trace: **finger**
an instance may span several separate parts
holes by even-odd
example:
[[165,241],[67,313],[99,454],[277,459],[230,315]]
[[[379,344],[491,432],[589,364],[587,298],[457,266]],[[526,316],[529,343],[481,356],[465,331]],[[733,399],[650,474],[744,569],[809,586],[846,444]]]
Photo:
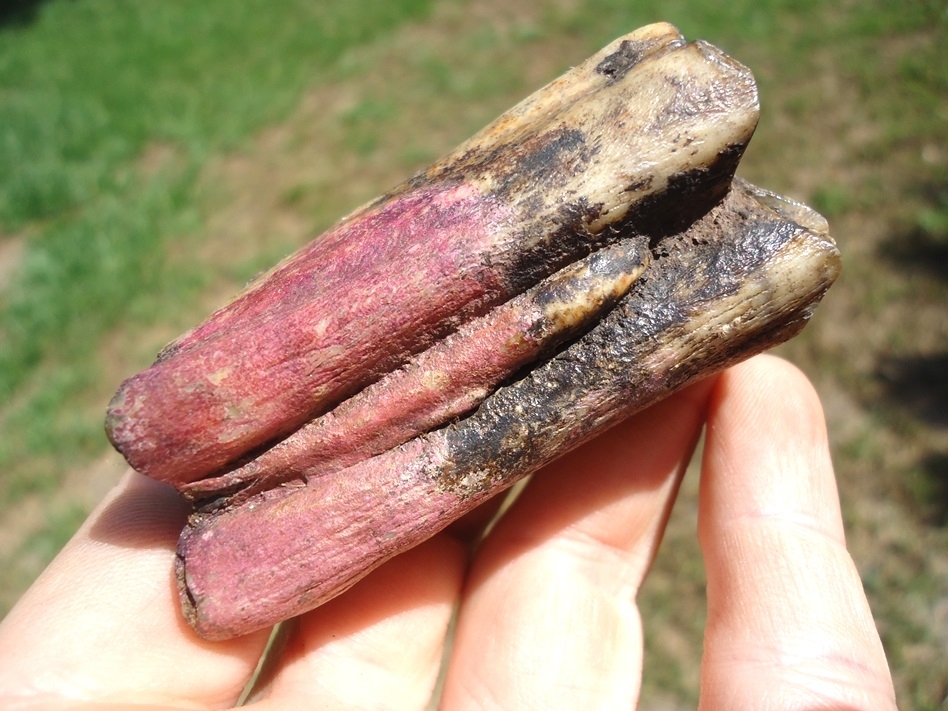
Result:
[[690,389],[637,416],[538,473],[486,539],[473,567],[460,610],[454,648],[444,690],[445,708],[524,709],[632,708],[638,695],[641,674],[642,630],[634,599],[652,559],[679,482],[699,434],[709,384]]
[[820,402],[806,378],[789,364],[772,357],[758,357],[725,373],[717,382],[709,412],[700,498],[699,533],[707,569],[708,618],[702,674],[701,708],[813,709],[818,708],[877,709],[896,708],[885,656],[855,567],[846,550],[838,499]]
[[94,703],[129,702],[157,705],[200,704],[211,708],[231,705],[238,697],[254,669],[267,638],[266,632],[221,644],[204,643],[183,623],[172,569],[177,538],[187,515],[187,507],[172,488],[130,471],[114,489],[0,625],[0,707],[12,706],[14,700],[55,703],[62,699]]
[[268,709],[391,709],[401,711],[427,708],[440,668],[446,633],[459,595],[467,563],[467,546],[445,533],[389,561],[343,595],[301,617],[288,642],[284,657],[251,708],[261,711]]

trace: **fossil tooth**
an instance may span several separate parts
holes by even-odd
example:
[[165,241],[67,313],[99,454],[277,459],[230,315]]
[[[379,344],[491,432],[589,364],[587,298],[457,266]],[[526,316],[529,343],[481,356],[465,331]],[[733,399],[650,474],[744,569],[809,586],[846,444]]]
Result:
[[607,428],[691,382],[794,336],[804,325],[840,270],[839,255],[822,218],[805,207],[732,177],[757,122],[757,93],[750,71],[704,42],[686,43],[671,25],[657,23],[625,36],[528,98],[426,170],[348,216],[316,241],[285,260],[220,311],[164,349],[153,366],[123,383],[109,407],[106,425],[110,439],[136,469],[174,485],[194,502],[194,511],[180,538],[176,567],[185,618],[206,639],[224,639],[253,631],[313,608],[341,592],[387,559],[435,534],[473,507]]

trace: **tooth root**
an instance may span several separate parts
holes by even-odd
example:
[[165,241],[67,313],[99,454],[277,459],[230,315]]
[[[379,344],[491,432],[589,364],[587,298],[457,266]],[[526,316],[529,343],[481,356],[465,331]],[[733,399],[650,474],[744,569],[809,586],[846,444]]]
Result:
[[188,496],[195,499],[237,491],[235,495],[213,500],[213,508],[236,504],[255,493],[295,479],[326,475],[380,453],[446,423],[473,409],[507,377],[599,321],[629,289],[644,269],[649,256],[645,244],[640,240],[611,245],[557,272],[537,286],[473,321],[331,411],[311,422],[243,466],[225,474],[181,487]]

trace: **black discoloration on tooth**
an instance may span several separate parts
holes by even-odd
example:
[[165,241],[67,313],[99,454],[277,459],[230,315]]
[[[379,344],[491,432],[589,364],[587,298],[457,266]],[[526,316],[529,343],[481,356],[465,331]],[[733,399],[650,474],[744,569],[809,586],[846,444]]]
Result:
[[618,50],[606,57],[596,66],[595,71],[607,77],[613,81],[619,80],[634,67],[653,46],[654,43],[628,40],[624,40],[619,46]]
[[716,160],[708,165],[671,175],[668,179],[666,189],[647,197],[631,208],[621,223],[614,228],[619,234],[631,229],[638,234],[646,235],[656,244],[666,237],[680,234],[719,203],[727,192],[747,144],[736,144],[727,147],[719,153]]
[[661,39],[651,38],[631,38],[622,40],[616,49],[597,64],[594,71],[598,74],[605,76],[611,82],[619,81],[645,58],[651,54],[658,52],[667,52],[682,46],[686,43],[680,36],[671,40],[667,36]]
[[[490,396],[474,414],[445,430],[453,467],[440,474],[442,486],[463,496],[486,497],[634,412],[679,389],[697,376],[705,375],[787,338],[802,327],[838,270],[838,254],[830,241],[780,217],[755,199],[752,191],[742,184],[686,231],[662,240],[652,261],[626,298],[595,328],[549,360]],[[774,265],[792,255],[801,260],[805,271],[818,277],[807,284],[790,284]],[[798,291],[789,299],[784,292]]]

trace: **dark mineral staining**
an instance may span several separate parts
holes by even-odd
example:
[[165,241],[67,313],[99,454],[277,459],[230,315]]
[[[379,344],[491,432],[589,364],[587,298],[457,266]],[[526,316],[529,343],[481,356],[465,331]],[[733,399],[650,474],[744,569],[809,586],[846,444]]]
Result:
[[[607,77],[611,83],[619,81],[645,57],[651,50],[655,49],[656,42],[650,41],[625,40],[620,43],[618,50],[604,58],[595,68],[596,72]],[[677,47],[677,43],[670,44]]]

